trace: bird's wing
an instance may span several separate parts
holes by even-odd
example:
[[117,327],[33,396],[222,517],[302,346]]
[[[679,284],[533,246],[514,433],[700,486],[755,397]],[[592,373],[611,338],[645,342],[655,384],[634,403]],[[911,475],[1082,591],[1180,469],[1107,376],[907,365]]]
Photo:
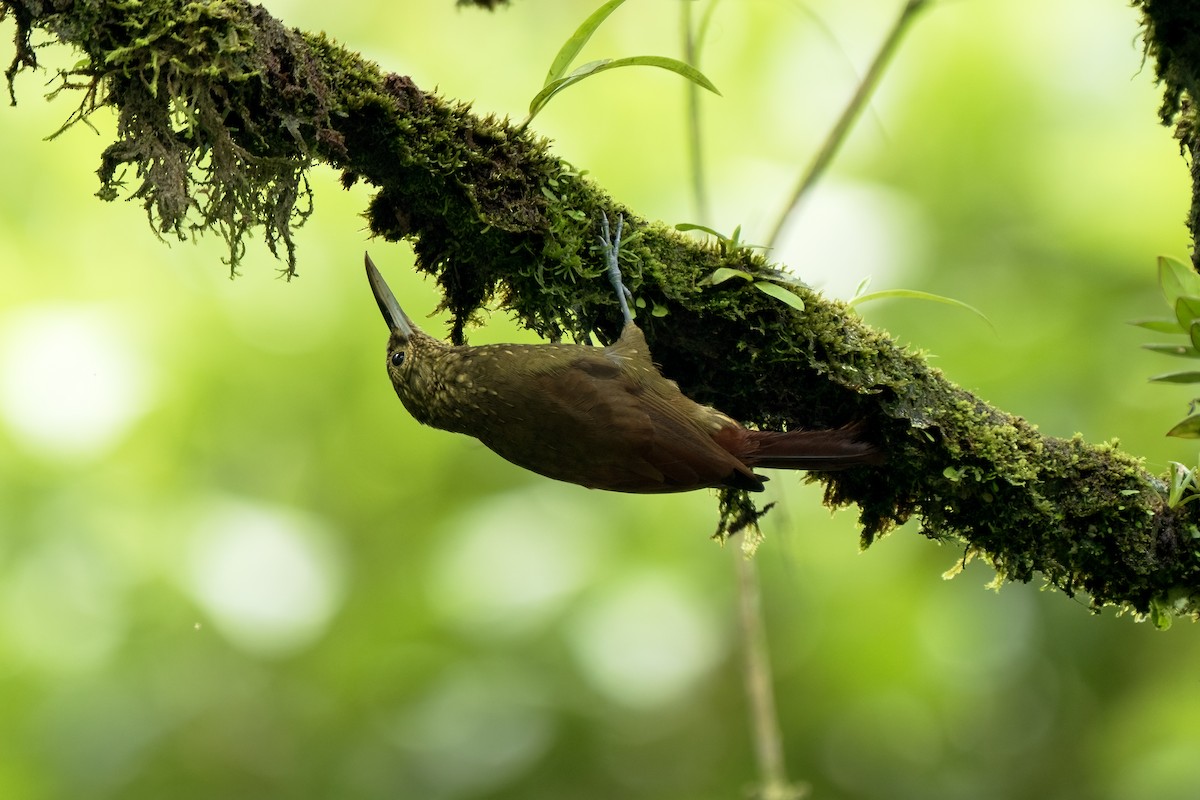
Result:
[[641,389],[638,405],[649,418],[655,434],[646,458],[666,474],[671,482],[680,485],[711,486],[724,485],[756,491],[763,490],[763,479],[715,440],[714,435],[728,426],[736,426],[734,422],[718,412],[695,403],[680,392],[673,382],[660,378],[662,383],[656,382]]
[[[652,375],[631,379],[629,364],[619,367],[608,352],[584,353],[566,368],[539,376],[546,395],[553,396],[556,408],[547,414],[545,434],[570,438],[576,457],[605,482],[604,488],[643,491],[674,491],[726,484],[761,489],[761,483],[748,468],[712,440],[716,427],[710,430],[695,412],[700,408],[654,370]],[[712,414],[713,424],[723,416]]]
[[663,481],[663,475],[641,456],[654,436],[653,424],[635,400],[623,387],[620,368],[598,349],[582,348],[563,350],[539,349],[537,360],[517,357],[513,361],[523,373],[514,380],[523,387],[518,399],[509,394],[487,405],[488,422],[477,435],[482,442],[511,462],[549,477],[595,488],[636,491],[638,486],[655,486]]

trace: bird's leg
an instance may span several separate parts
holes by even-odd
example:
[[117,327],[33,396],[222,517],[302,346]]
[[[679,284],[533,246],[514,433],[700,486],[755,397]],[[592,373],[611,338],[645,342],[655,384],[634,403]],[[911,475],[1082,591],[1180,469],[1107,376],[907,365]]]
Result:
[[631,324],[634,318],[629,304],[633,297],[629,289],[624,285],[618,263],[618,257],[623,226],[623,215],[618,215],[615,230],[615,235],[611,235],[607,213],[601,212],[601,246],[607,262],[607,273],[617,295],[625,324]]

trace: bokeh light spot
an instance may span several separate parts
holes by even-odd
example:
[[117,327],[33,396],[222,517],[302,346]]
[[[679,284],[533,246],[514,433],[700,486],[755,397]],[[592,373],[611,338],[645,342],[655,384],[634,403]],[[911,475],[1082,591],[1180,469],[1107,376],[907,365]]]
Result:
[[521,773],[547,750],[554,728],[542,690],[525,670],[495,664],[453,669],[395,723],[392,739],[408,757],[410,769],[422,787],[420,796],[437,798],[479,793],[499,786]]
[[146,362],[138,354],[114,312],[88,306],[34,307],[12,315],[0,331],[0,414],[17,439],[33,451],[68,458],[92,457],[106,451],[149,408],[149,372]]
[[218,630],[235,645],[258,655],[287,655],[312,643],[322,635],[342,599],[342,561],[326,528],[315,519],[293,510],[231,501],[217,501],[201,512],[195,524],[192,554],[188,564],[187,584],[197,602],[207,611]]
[[[784,230],[780,245],[781,258],[806,282],[835,297],[850,298],[862,279],[871,278],[870,290],[894,288],[926,254],[927,223],[917,204],[905,194],[880,185],[830,180],[805,201],[804,211]],[[871,231],[869,236],[861,235],[864,230]]]
[[588,520],[603,518],[580,513],[580,501],[554,488],[550,490],[538,488],[515,492],[473,507],[447,527],[457,535],[445,537],[446,546],[434,563],[432,574],[431,600],[452,624],[474,635],[497,638],[519,635],[539,628],[590,578],[601,559],[597,552],[604,537]]
[[593,687],[613,700],[632,707],[648,707],[668,703],[685,695],[716,663],[725,647],[721,634],[699,599],[668,574],[646,572],[617,585],[580,613],[570,633],[570,643],[580,670]]

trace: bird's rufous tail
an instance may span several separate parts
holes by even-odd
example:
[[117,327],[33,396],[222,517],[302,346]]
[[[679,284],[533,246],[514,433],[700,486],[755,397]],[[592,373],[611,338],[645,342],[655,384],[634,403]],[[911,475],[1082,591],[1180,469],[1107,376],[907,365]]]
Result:
[[856,423],[838,429],[826,430],[779,432],[773,431],[745,430],[742,452],[736,454],[750,468],[787,469],[829,471],[864,465],[877,465],[884,461],[884,454],[877,446],[863,438],[861,425]]

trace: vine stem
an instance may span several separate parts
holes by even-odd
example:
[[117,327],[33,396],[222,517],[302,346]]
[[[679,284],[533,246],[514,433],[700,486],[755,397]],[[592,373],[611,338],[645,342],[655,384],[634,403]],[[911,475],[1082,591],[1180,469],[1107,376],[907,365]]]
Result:
[[796,211],[802,200],[823,174],[848,136],[850,130],[878,84],[905,31],[916,14],[929,4],[931,0],[907,0],[895,22],[880,47],[867,71],[805,173],[801,178],[793,192],[792,197],[778,218],[768,240],[768,247],[775,247],[784,228]]
[[761,595],[758,573],[752,558],[743,553],[742,547],[729,548],[735,561],[738,581],[739,625],[743,639],[744,675],[751,725],[751,732],[759,776],[759,784],[753,796],[762,800],[797,800],[807,793],[805,788],[788,782],[784,753],[783,741],[775,699],[769,651],[761,604]]
[[[702,224],[709,225],[711,214],[703,158],[703,145],[700,115],[700,87],[692,81],[686,81],[686,108],[687,116],[686,135],[689,160],[689,171],[691,176],[693,201]],[[700,37],[694,31],[691,9],[692,0],[682,0],[681,23],[685,62],[694,67],[699,68]]]

